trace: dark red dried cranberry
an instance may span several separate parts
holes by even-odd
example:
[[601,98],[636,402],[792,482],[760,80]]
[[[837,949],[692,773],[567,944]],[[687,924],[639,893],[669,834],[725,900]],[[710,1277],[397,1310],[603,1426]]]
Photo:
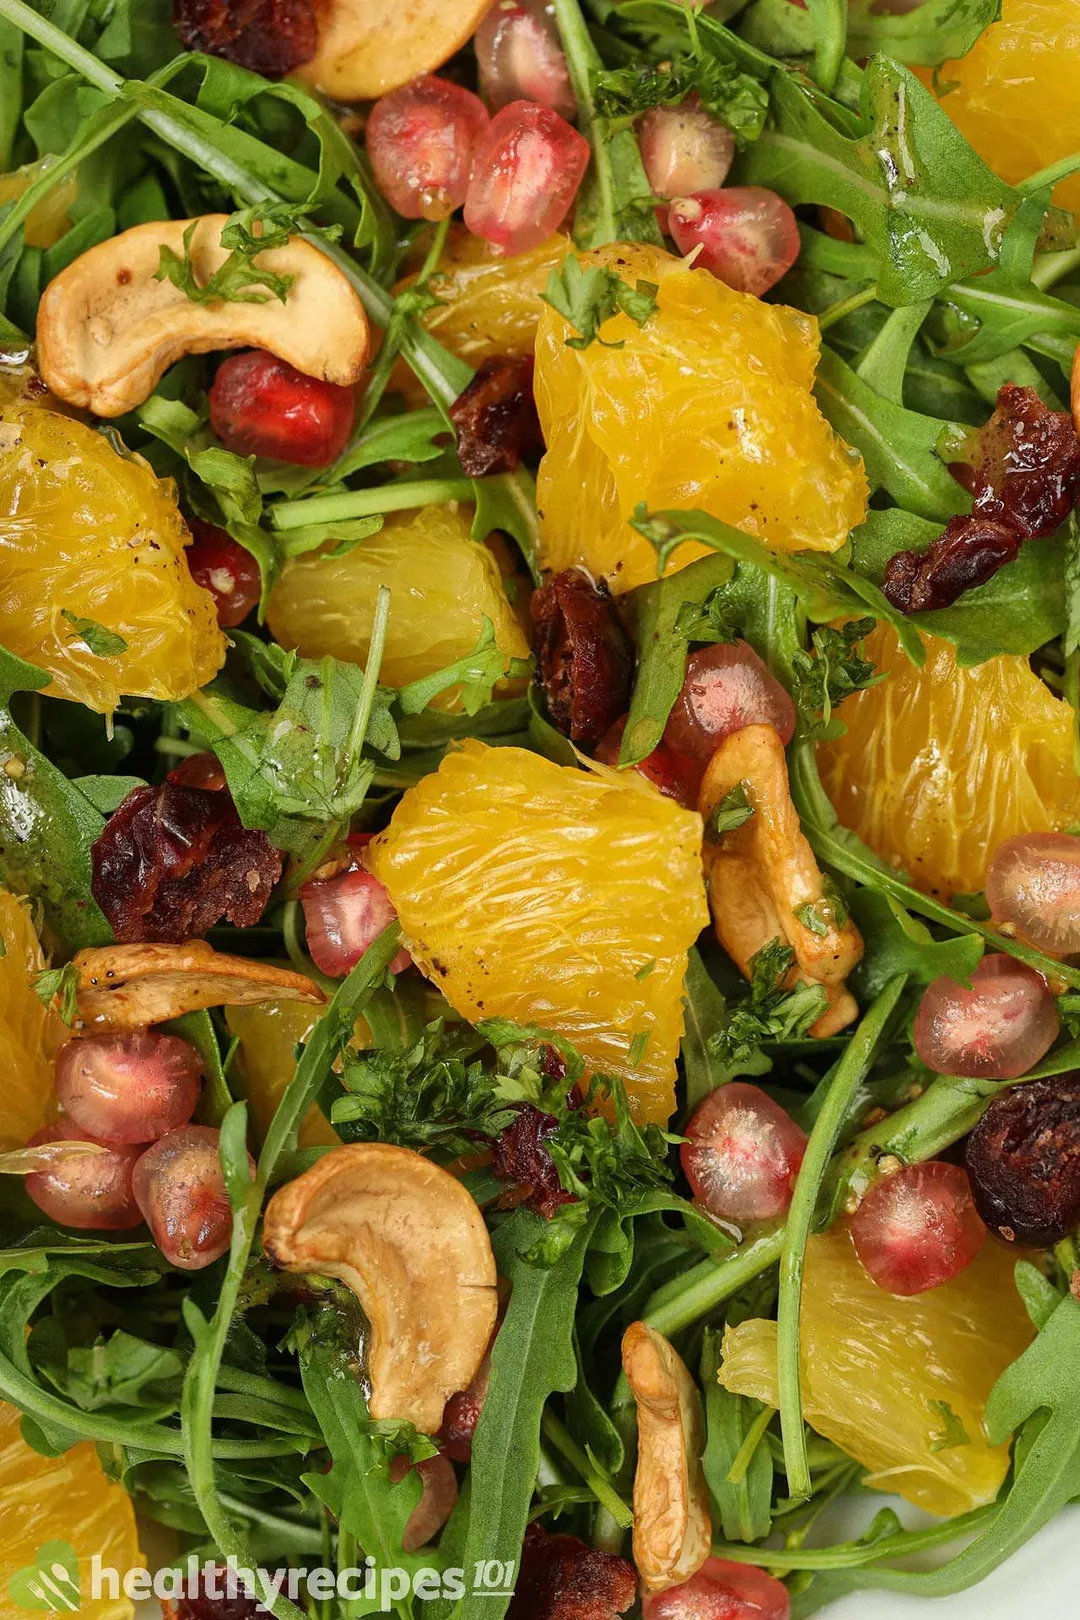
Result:
[[525,452],[540,445],[542,440],[533,392],[533,357],[518,357],[494,357],[484,361],[469,384],[450,407],[449,416],[458,433],[458,457],[464,474],[473,478],[516,470]]
[[159,786],[134,788],[119,806],[92,847],[92,891],[120,942],[150,941],[176,943],[199,937],[225,917],[238,927],[252,926],[261,916],[282,870],[282,857],[263,832],[244,829],[229,793],[182,786],[167,781]]
[[227,629],[239,626],[257,605],[261,594],[261,577],[257,561],[246,549],[215,525],[194,518],[187,520],[195,538],[185,554],[191,576],[195,583],[209,592],[214,601],[219,627]]
[[507,1612],[507,1620],[614,1620],[630,1608],[636,1596],[637,1580],[634,1567],[624,1558],[594,1549],[576,1537],[546,1533],[538,1524],[531,1524],[526,1531],[515,1593]]
[[531,603],[540,676],[552,722],[575,742],[591,747],[599,741],[628,706],[632,683],[633,663],[630,646],[607,586],[595,584],[581,569],[567,569],[532,595]]
[[259,1605],[254,1596],[244,1595],[242,1584],[235,1575],[220,1565],[208,1571],[204,1565],[197,1575],[198,1591],[180,1597],[167,1609],[171,1620],[262,1620],[266,1613]]
[[1071,415],[1050,410],[1032,388],[1009,384],[999,390],[995,411],[979,435],[970,487],[974,497],[973,510],[976,515],[1003,524],[1024,539],[1052,535],[1063,524],[1080,496],[1080,442]]
[[556,1167],[545,1145],[558,1129],[558,1120],[528,1103],[517,1105],[517,1118],[496,1139],[492,1152],[492,1171],[498,1178],[512,1184],[503,1200],[504,1208],[524,1203],[546,1219],[550,1219],[561,1205],[574,1201],[574,1197],[562,1187]]
[[487,1396],[490,1377],[490,1348],[468,1389],[451,1396],[446,1404],[438,1437],[441,1449],[452,1461],[464,1464],[471,1462],[472,1445],[476,1427]]
[[973,516],[956,516],[923,555],[909,550],[898,553],[889,560],[884,574],[883,593],[892,605],[904,614],[948,607],[966,591],[987,582],[999,569],[1018,555],[1021,541],[1016,533],[997,522]]
[[1080,1222],[1080,1072],[1017,1085],[995,1099],[967,1139],[966,1160],[977,1209],[988,1227],[1008,1241],[1039,1248],[1058,1242]]
[[178,37],[186,49],[220,56],[271,78],[283,75],[315,56],[319,40],[315,0],[174,0],[174,24]]

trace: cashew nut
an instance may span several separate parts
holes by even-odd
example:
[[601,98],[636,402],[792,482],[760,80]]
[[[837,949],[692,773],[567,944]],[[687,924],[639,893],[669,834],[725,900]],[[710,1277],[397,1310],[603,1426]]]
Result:
[[[121,415],[148,398],[166,369],[182,355],[251,346],[269,351],[310,376],[349,387],[360,379],[368,351],[368,322],[362,306],[346,275],[321,251],[299,237],[256,257],[255,263],[293,279],[284,304],[271,295],[262,303],[229,302],[195,303],[168,279],[154,280],[163,243],[182,257],[189,219],[140,224],[86,251],[49,283],[40,302],[37,324],[38,359],[42,376],[56,396],[105,418]],[[200,217],[189,248],[196,278],[203,286],[228,256],[219,239],[229,216],[214,214]]]
[[318,53],[293,71],[295,76],[336,100],[347,101],[374,99],[443,64],[470,39],[492,0],[332,0],[320,20]]
[[455,1177],[412,1150],[387,1144],[365,1143],[333,1148],[310,1169],[276,1193],[264,1213],[263,1248],[273,1263],[291,1271],[325,1274],[342,1280],[356,1295],[371,1327],[366,1357],[372,1418],[411,1421],[421,1433],[437,1433],[448,1396],[468,1388],[483,1359],[497,1318],[496,1266],[484,1219],[472,1197]]
[[[713,754],[700,790],[699,809],[705,821],[732,790],[742,785],[754,812],[739,828],[704,842],[707,887],[717,939],[748,978],[752,956],[777,936],[794,948],[797,966],[792,968],[792,980],[824,985],[830,1004],[809,1032],[818,1038],[834,1034],[857,1017],[857,1005],[843,982],[862,956],[863,942],[853,923],[835,921],[824,882],[791,799],[784,748],[778,733],[768,725],[751,725],[731,734]],[[812,907],[817,928],[811,927],[795,913],[804,906]]]
[[323,992],[305,976],[256,960],[218,953],[207,942],[197,940],[181,945],[144,943],[83,949],[73,958],[78,973],[77,988],[78,1020],[72,1033],[83,1035],[138,1028],[170,1020],[191,1011],[222,1005],[234,1005],[273,1000],[325,1002]]
[[686,1367],[667,1339],[640,1320],[629,1325],[622,1340],[622,1366],[636,1403],[638,1423],[638,1454],[633,1491],[633,1559],[646,1590],[652,1593],[680,1584],[693,1576],[710,1555],[712,1530],[707,1489],[701,1464],[705,1425],[698,1390]]

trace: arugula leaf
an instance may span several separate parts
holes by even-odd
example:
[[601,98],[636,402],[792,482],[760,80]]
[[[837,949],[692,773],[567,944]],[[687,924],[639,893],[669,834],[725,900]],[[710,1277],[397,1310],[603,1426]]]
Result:
[[507,655],[496,643],[493,623],[487,615],[482,615],[482,629],[476,645],[471,652],[442,669],[418,678],[397,691],[397,704],[404,715],[414,715],[423,711],[435,697],[453,687],[459,687],[461,703],[467,714],[474,715],[492,702],[495,687],[502,681],[522,678],[532,673],[532,659]]
[[894,976],[903,972],[917,985],[926,986],[939,976],[948,976],[965,986],[983,954],[984,942],[978,933],[960,934],[937,941],[927,926],[911,913],[894,897],[868,886],[853,891],[849,906],[865,942],[864,954],[852,977],[852,986],[860,997],[870,1000]]
[[684,988],[686,1012],[681,1051],[686,1081],[686,1110],[689,1114],[710,1092],[741,1074],[758,1075],[769,1072],[772,1066],[770,1059],[758,1049],[749,1052],[741,1062],[722,1063],[713,1048],[712,1040],[724,1026],[727,1016],[727,1001],[710,975],[697,948],[693,946],[689,953]]
[[641,328],[656,310],[657,285],[639,278],[633,288],[614,271],[600,266],[583,267],[575,255],[569,254],[559,267],[551,271],[542,297],[575,328],[579,336],[565,339],[566,346],[581,351],[597,340],[606,348],[624,348],[624,341],[609,341],[599,338],[599,327],[618,311],[628,315]]
[[58,1002],[57,1010],[64,1023],[70,1027],[78,1016],[77,993],[79,975],[74,963],[70,962],[58,968],[39,971],[33,978],[33,988],[40,1001],[48,1008],[54,1001]]
[[762,1409],[759,1402],[731,1393],[719,1384],[717,1374],[722,1358],[722,1333],[714,1329],[706,1329],[702,1344],[701,1371],[706,1423],[706,1442],[701,1463],[711,1495],[719,1513],[721,1532],[727,1541],[753,1542],[769,1534],[772,1520],[771,1508],[773,1464],[767,1444],[757,1445],[741,1478],[735,1484],[728,1478],[752,1426]]
[[708,1040],[708,1049],[722,1061],[743,1063],[753,1056],[764,1041],[800,1039],[827,1007],[827,995],[823,986],[800,982],[790,989],[784,988],[784,982],[795,960],[794,950],[777,938],[760,949],[750,960],[751,975],[749,989],[742,999],[728,1004],[724,1023]]
[[128,644],[123,637],[92,619],[81,617],[66,609],[61,609],[61,617],[73,627],[71,639],[80,639],[94,656],[111,657],[120,655],[128,650]]
[[946,1401],[932,1399],[928,1404],[942,1420],[942,1427],[932,1438],[929,1449],[932,1453],[959,1448],[970,1445],[971,1439],[961,1419]]
[[740,781],[717,804],[707,820],[706,825],[706,834],[720,839],[725,833],[736,830],[747,822],[754,813],[754,806],[748,795],[746,781]]
[[1066,621],[1063,640],[1063,652],[1068,659],[1080,649],[1080,521],[1074,511],[1066,525],[1064,547],[1064,580],[1066,607]]
[[837,736],[842,728],[831,720],[833,709],[854,692],[877,684],[885,678],[861,653],[861,642],[876,626],[872,617],[847,622],[841,627],[822,626],[812,632],[813,655],[801,648],[792,657],[794,682],[792,692],[805,734],[815,740]]
[[[880,51],[902,63],[934,67],[967,54],[985,28],[1000,17],[1001,0],[927,0],[910,12],[886,12],[872,0],[849,0],[847,51],[857,61]],[[740,19],[740,31],[746,39],[783,55],[810,55],[814,47],[814,20],[808,13],[793,15],[787,10],[791,0],[755,0]]]
[[656,63],[645,61],[594,74],[592,80],[597,115],[609,121],[630,121],[649,108],[679,104],[695,91],[702,108],[733,133],[740,148],[758,138],[764,125],[769,103],[768,92],[759,79],[741,69],[733,57],[726,59],[717,54],[708,54],[699,52]]

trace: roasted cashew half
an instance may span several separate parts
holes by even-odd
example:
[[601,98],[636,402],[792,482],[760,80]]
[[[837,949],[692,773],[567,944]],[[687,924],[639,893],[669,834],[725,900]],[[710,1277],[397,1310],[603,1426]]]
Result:
[[[741,785],[754,811],[740,827],[704,841],[707,890],[717,939],[748,978],[751,959],[766,944],[779,937],[794,949],[797,966],[792,969],[793,979],[824,985],[830,1004],[809,1032],[818,1038],[834,1034],[857,1017],[857,1005],[843,982],[862,956],[864,942],[852,922],[837,922],[818,865],[803,833],[791,797],[783,742],[772,726],[752,724],[730,735],[711,758],[699,793],[699,809],[706,823],[728,794]],[[796,914],[808,907],[816,928]]]
[[324,1003],[324,993],[306,977],[257,960],[217,952],[206,942],[197,940],[180,945],[146,943],[89,948],[76,953],[78,1020],[71,1033],[85,1035],[140,1028],[214,1006],[285,1000]]
[[363,305],[345,274],[321,251],[298,236],[256,258],[256,263],[291,280],[284,303],[271,295],[262,303],[225,301],[197,304],[168,279],[155,280],[163,244],[182,258],[185,230],[197,223],[189,248],[196,280],[203,286],[228,256],[219,239],[229,216],[214,213],[198,219],[152,222],[132,228],[86,251],[48,284],[40,303],[37,321],[38,358],[42,377],[56,396],[105,418],[121,415],[146,400],[167,368],[183,355],[252,346],[269,351],[309,376],[349,387],[361,377],[369,348],[369,328]]
[[646,1591],[657,1592],[690,1579],[710,1555],[712,1530],[707,1489],[701,1464],[705,1426],[699,1393],[687,1368],[667,1339],[640,1320],[629,1325],[622,1340],[622,1366],[636,1403],[638,1422],[638,1454],[633,1491],[633,1559]]
[[475,1201],[456,1178],[415,1151],[387,1144],[360,1143],[334,1148],[302,1175],[278,1191],[265,1209],[263,1248],[273,1263],[291,1271],[325,1274],[342,1280],[357,1297],[371,1327],[366,1359],[370,1390],[369,1407],[372,1418],[411,1421],[422,1434],[438,1431],[448,1397],[469,1387],[488,1349],[497,1314],[496,1266],[484,1219]]
[[470,39],[492,0],[331,0],[320,17],[319,44],[315,57],[295,69],[293,75],[339,101],[374,99],[443,64]]

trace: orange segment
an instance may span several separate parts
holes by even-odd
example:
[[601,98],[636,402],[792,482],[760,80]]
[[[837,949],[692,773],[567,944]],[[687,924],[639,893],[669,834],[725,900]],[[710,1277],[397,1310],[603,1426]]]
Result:
[[[871,1471],[866,1484],[898,1495],[929,1512],[950,1517],[995,1500],[1009,1468],[1009,1446],[989,1447],[982,1428],[986,1400],[999,1375],[1029,1344],[1034,1334],[1013,1283],[1015,1255],[991,1239],[968,1268],[951,1282],[921,1295],[901,1299],[877,1287],[859,1263],[846,1226],[840,1225],[808,1241],[802,1311],[804,1409],[808,1423]],[[752,1318],[725,1332],[720,1382],[728,1389],[776,1407],[776,1322]],[[946,1406],[961,1421],[969,1444],[931,1449],[945,1434]]]
[[[116,1570],[121,1581],[129,1570],[143,1567],[132,1502],[121,1486],[106,1479],[92,1442],[82,1442],[58,1458],[44,1458],[21,1440],[19,1411],[4,1402],[0,1405],[0,1620],[25,1620],[28,1610],[62,1612],[76,1607],[81,1620],[130,1620],[135,1608],[125,1597],[91,1599],[91,1563],[96,1554],[102,1567]],[[78,1593],[72,1601],[73,1582],[63,1574],[66,1566],[77,1581]],[[46,1601],[35,1601],[34,1588],[46,1593]]]
[[391,894],[413,957],[461,1015],[474,1022],[494,1015],[549,1028],[567,1037],[597,1069],[623,1076],[635,1113],[641,1119],[666,1122],[674,1107],[675,1064],[683,1026],[682,992],[688,949],[708,920],[702,880],[700,817],[675,805],[633,774],[563,768],[531,752],[468,741],[402,798],[389,827],[369,848],[369,865]]
[[[123,694],[177,701],[211,680],[224,661],[225,639],[218,626],[212,598],[192,581],[183,553],[191,538],[177,508],[172,483],[159,480],[142,458],[120,456],[101,435],[76,420],[42,408],[12,405],[0,414],[0,643],[53,675],[47,694],[77,701],[100,713],[111,714]],[[91,643],[100,632],[120,637],[127,647],[119,651],[114,640],[93,651]],[[93,621],[88,643],[75,620]]]
[[[295,1071],[297,1044],[306,1040],[323,1010],[294,1002],[267,1002],[249,1006],[228,1007],[224,1011],[229,1035],[239,1040],[236,1064],[242,1094],[247,1098],[259,1137],[263,1139],[284,1092]],[[299,1144],[301,1148],[337,1144],[340,1139],[316,1106],[312,1105],[300,1127]]]
[[[942,105],[968,141],[1002,179],[1015,183],[1080,149],[1080,105],[1076,64],[1080,62],[1080,0],[1004,0],[1001,20],[985,31],[965,58],[945,63],[937,72]],[[1058,183],[1052,198],[1059,206],[1080,211],[1080,173]],[[931,86],[933,77],[927,70],[921,75]]]
[[881,624],[866,641],[867,657],[888,674],[887,680],[848,699],[840,712],[848,732],[819,749],[822,778],[842,824],[854,830],[876,853],[907,872],[920,889],[945,895],[982,889],[989,857],[1002,840],[1021,832],[1065,829],[1080,819],[1080,783],[1073,762],[1074,719],[1069,705],[1054,696],[1021,656],[1000,656],[973,668],[958,667],[952,645],[927,634],[927,663],[918,670],[903,656],[892,630]]
[[[865,514],[868,486],[861,458],[834,435],[811,394],[820,350],[817,321],[808,315],[732,290],[710,274],[651,246],[615,246],[579,256],[582,264],[611,268],[632,286],[640,278],[659,286],[657,311],[640,327],[620,313],[604,324],[601,341],[579,350],[566,346],[573,329],[556,311],[545,305],[536,340],[536,397],[547,450],[537,477],[543,563],[555,571],[581,564],[622,592],[656,577],[655,548],[628,523],[640,501],[650,508],[700,508],[778,548],[836,551]],[[675,551],[675,566],[685,566],[707,550],[690,541]]]
[[46,1124],[53,1087],[53,1059],[68,1032],[59,1017],[44,1006],[33,988],[32,977],[46,966],[31,918],[29,903],[0,888],[0,936],[4,953],[0,959],[0,1072],[4,1076],[0,1093],[0,1148],[23,1146],[32,1134]]

